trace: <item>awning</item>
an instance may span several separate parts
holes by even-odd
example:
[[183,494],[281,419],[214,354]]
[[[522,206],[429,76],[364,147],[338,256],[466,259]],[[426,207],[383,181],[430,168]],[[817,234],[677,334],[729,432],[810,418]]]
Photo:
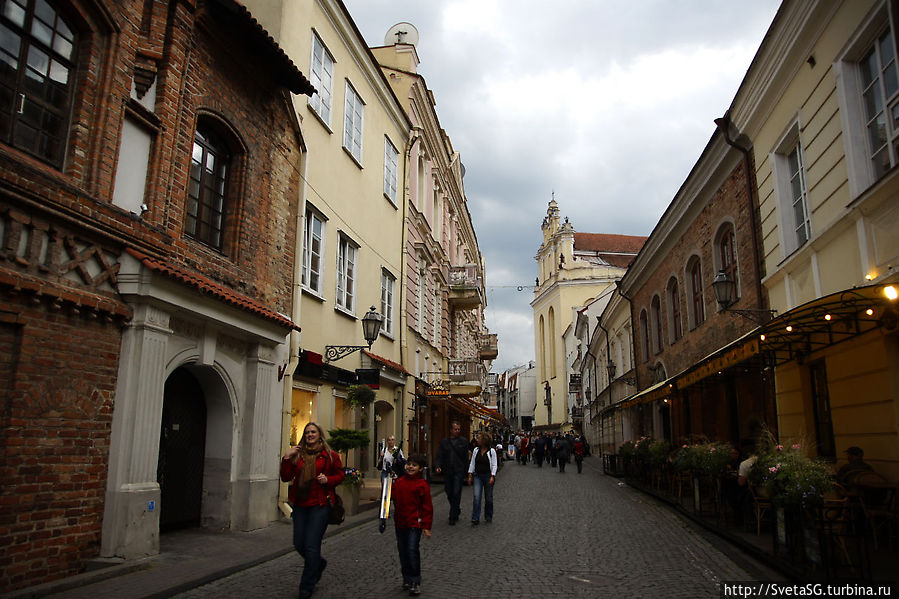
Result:
[[634,405],[655,401],[669,396],[676,390],[675,383],[676,377],[671,377],[663,381],[655,384],[625,399],[611,407],[630,407]]
[[777,365],[796,359],[801,359],[817,351],[882,327],[889,331],[895,330],[899,319],[897,312],[897,300],[888,298],[885,291],[890,286],[895,294],[898,285],[879,284],[849,289],[816,299],[791,310],[765,324],[757,333],[761,351],[769,353]]

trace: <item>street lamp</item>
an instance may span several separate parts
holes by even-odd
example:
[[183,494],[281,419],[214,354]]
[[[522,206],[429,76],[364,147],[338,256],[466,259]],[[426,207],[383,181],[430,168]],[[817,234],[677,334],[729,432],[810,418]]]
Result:
[[734,280],[726,271],[722,269],[718,273],[712,283],[713,290],[717,301],[722,311],[732,312],[740,315],[759,324],[763,324],[776,315],[776,311],[767,309],[732,309],[729,307],[735,303],[736,284]]
[[[376,311],[374,306],[370,306],[370,311],[365,314],[362,319],[363,335],[368,345],[367,347],[370,351],[372,345],[379,335],[383,321],[383,317]],[[325,348],[325,361],[329,362],[333,360],[338,360],[357,351],[367,349],[366,346],[351,346],[345,345],[341,346],[327,345]]]

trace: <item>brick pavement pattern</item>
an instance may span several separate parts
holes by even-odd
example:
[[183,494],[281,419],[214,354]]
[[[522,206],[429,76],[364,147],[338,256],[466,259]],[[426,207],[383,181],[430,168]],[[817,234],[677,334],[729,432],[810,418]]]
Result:
[[[507,463],[497,476],[494,523],[470,526],[471,488],[463,488],[463,519],[453,528],[447,524],[448,506],[444,495],[435,496],[435,523],[432,539],[422,538],[422,596],[498,598],[545,596],[601,597],[719,597],[718,582],[755,579],[765,569],[739,556],[740,566],[674,512],[645,495],[598,471],[601,462],[595,458],[586,460],[582,476],[573,469],[561,475],[556,469]],[[322,551],[329,565],[313,597],[319,598],[403,597],[392,521],[383,535],[378,533],[376,520],[325,540]],[[295,597],[297,593],[301,560],[293,553],[178,595],[183,598]]]

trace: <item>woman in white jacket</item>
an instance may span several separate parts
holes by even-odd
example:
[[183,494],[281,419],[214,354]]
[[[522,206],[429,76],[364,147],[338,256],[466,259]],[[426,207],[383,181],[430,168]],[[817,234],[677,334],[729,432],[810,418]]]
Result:
[[468,482],[473,485],[473,507],[471,524],[475,526],[479,524],[482,494],[485,501],[485,523],[491,523],[493,516],[493,489],[498,463],[496,451],[491,445],[490,437],[482,432],[478,437],[478,446],[473,450],[468,471]]

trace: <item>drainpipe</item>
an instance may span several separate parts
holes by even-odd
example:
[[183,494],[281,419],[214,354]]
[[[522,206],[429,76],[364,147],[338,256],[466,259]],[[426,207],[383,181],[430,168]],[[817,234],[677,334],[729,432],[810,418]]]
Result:
[[[601,330],[605,333],[606,340],[607,354],[607,366],[611,359],[609,333],[607,329],[605,329],[601,323],[601,316],[596,316],[597,320],[597,324]],[[612,394],[611,392],[612,380],[610,376],[608,388],[609,400],[610,406],[612,402]]]
[[[730,113],[728,109],[723,116],[714,120],[719,131],[723,134],[725,142],[730,146],[738,150],[743,154],[748,204],[752,230],[752,244],[757,274],[755,281],[758,307],[762,309],[766,308],[762,287],[761,280],[764,275],[764,265],[762,261],[758,240],[759,234],[756,209],[753,197],[751,149],[751,142],[745,134],[739,132],[730,118]],[[750,145],[746,146],[736,142],[742,139]],[[737,133],[736,139],[732,139],[731,134],[732,130]]]
[[[421,127],[413,126],[411,135],[405,146],[404,157],[402,211],[401,265],[399,295],[399,333],[402,365],[408,369],[411,365],[408,357],[407,312],[406,314],[408,262],[408,203],[410,199],[410,169],[411,151],[416,142],[421,139],[420,135],[423,130]],[[400,428],[405,429],[403,419],[405,412],[405,394],[408,392],[404,389],[403,401],[399,407],[402,413],[400,419]],[[406,430],[400,430],[400,448],[405,435]],[[415,374],[413,374],[413,397],[415,397]],[[419,407],[416,406],[415,420],[418,420]]]

